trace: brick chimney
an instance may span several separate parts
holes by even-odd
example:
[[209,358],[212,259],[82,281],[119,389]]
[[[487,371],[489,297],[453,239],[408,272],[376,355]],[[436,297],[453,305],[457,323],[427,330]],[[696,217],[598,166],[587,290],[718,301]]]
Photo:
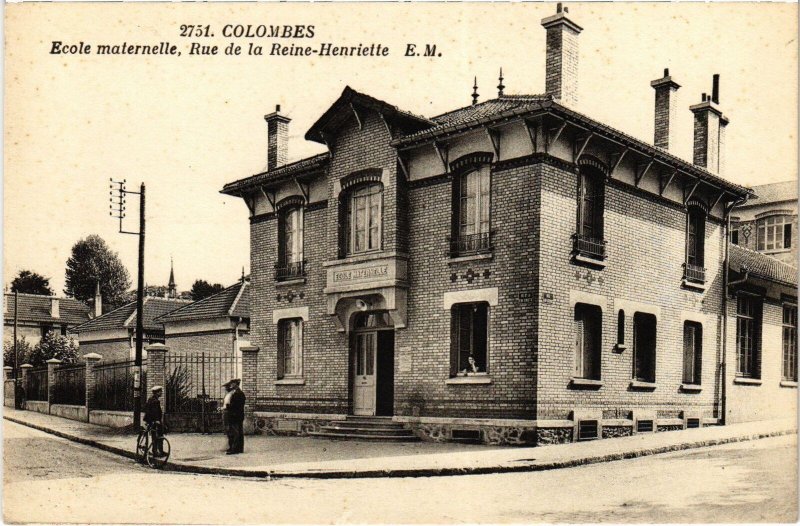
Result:
[[689,107],[694,115],[694,148],[693,163],[713,173],[722,174],[724,170],[724,139],[725,129],[729,121],[724,116],[719,106],[719,74],[714,74],[713,79],[713,85],[711,98],[703,92],[701,102]]
[[655,92],[654,146],[668,150],[675,144],[675,120],[677,104],[677,91],[681,86],[673,81],[669,74],[669,70],[665,68],[663,77],[652,81],[651,84]]
[[51,302],[51,305],[50,314],[52,318],[60,318],[59,300],[60,299],[54,296],[50,298]]
[[98,317],[102,315],[102,299],[99,282],[96,282],[96,287],[94,299],[94,317]]
[[542,19],[541,24],[546,30],[546,82],[545,91],[557,101],[568,106],[574,106],[578,99],[578,36],[583,29],[567,17],[568,9],[558,2],[556,14]]
[[267,123],[268,133],[267,160],[267,172],[286,164],[288,157],[288,124],[292,120],[280,113],[280,105],[276,105],[276,111],[263,117]]

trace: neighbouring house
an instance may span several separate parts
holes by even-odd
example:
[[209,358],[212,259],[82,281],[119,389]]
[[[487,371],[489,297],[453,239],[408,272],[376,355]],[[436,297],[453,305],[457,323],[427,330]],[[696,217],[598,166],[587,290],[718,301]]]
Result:
[[[91,319],[92,315],[91,308],[77,299],[19,293],[17,300],[18,307],[17,322],[17,338],[25,337],[26,341],[32,345],[36,345],[47,332],[54,331],[64,336],[73,328]],[[14,335],[15,305],[15,293],[5,293],[4,298],[4,311],[3,316],[4,332],[3,341],[13,341]]]
[[[71,329],[76,335],[81,348],[81,354],[94,353],[100,354],[107,361],[126,360],[133,359],[135,355],[137,315],[136,310],[136,302],[133,301]],[[144,346],[155,343],[165,343],[164,326],[154,320],[155,319],[191,302],[187,300],[155,297],[145,297],[143,307]]]
[[729,262],[729,286],[731,294],[728,301],[726,380],[725,406],[726,422],[752,421],[795,416],[797,409],[798,364],[797,359],[797,295],[798,269],[764,254],[731,243]]
[[[250,211],[251,269],[251,342],[259,348],[257,386],[256,416],[261,426],[304,433],[350,415],[390,417],[426,439],[539,444],[585,440],[724,423],[723,401],[734,376],[723,374],[724,326],[728,322],[728,349],[735,347],[725,282],[729,215],[734,206],[755,195],[752,190],[724,179],[724,138],[728,124],[719,101],[719,77],[714,75],[711,93],[688,108],[694,115],[693,161],[674,156],[677,81],[668,72],[651,83],[655,93],[653,145],[576,112],[580,28],[559,5],[557,13],[541,21],[546,33],[546,83],[542,95],[506,95],[501,75],[497,97],[481,102],[474,91],[472,104],[438,116],[422,117],[347,87],[304,136],[327,147],[328,152],[287,164],[290,119],[279,110],[267,115],[267,170],[224,186],[222,193],[242,198]],[[747,396],[728,402],[746,418],[754,411]]]
[[742,247],[769,255],[785,263],[796,266],[798,259],[797,245],[798,241],[798,201],[797,180],[753,186],[756,196],[735,208],[731,218],[731,242]]
[[211,356],[238,356],[240,345],[249,345],[250,317],[249,311],[250,293],[249,281],[244,279],[218,293],[183,306],[155,319],[154,323],[161,323],[164,328],[165,341],[171,354],[192,354],[205,353]]

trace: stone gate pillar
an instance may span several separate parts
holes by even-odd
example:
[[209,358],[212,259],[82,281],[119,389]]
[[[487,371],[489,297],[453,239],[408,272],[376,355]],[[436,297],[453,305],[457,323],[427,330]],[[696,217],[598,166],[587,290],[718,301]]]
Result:
[[259,347],[255,346],[242,346],[240,349],[242,356],[242,378],[241,387],[246,397],[245,406],[245,411],[244,430],[246,434],[251,434],[255,432],[255,425],[254,412],[258,393],[257,378],[257,367]]
[[46,361],[47,367],[47,379],[48,383],[47,388],[48,395],[47,396],[47,411],[50,415],[50,408],[53,403],[54,398],[55,384],[55,373],[56,367],[62,363],[61,360],[53,358]]
[[163,390],[162,404],[162,408],[166,410],[169,393],[166,384],[167,380],[166,375],[166,355],[169,349],[166,345],[158,343],[146,346],[147,356],[147,372],[146,385],[142,385],[142,400],[146,401],[149,396],[150,389],[155,386],[162,386]]
[[90,353],[83,356],[86,362],[85,381],[85,402],[86,406],[87,422],[90,422],[90,412],[95,406],[95,391],[96,379],[94,367],[102,358],[102,356],[96,353]]

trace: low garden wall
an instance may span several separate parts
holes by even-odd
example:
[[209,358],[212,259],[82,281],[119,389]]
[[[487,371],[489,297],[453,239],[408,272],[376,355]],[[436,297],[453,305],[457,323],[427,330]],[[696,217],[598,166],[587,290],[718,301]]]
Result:
[[108,427],[119,428],[133,425],[133,416],[131,411],[94,410],[91,410],[89,416],[89,422],[91,423]]
[[33,411],[45,414],[49,414],[49,406],[48,402],[44,401],[39,401],[27,400],[25,403],[25,410]]
[[58,404],[52,404],[50,407],[50,414],[56,416],[73,420],[87,422],[87,411],[85,406]]

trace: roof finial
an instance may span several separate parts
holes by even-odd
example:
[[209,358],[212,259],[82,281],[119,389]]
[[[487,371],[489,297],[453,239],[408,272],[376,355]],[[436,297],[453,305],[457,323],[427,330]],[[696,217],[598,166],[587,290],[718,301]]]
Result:
[[504,90],[505,86],[503,84],[503,76],[502,67],[500,68],[499,77],[499,83],[497,87],[498,89],[498,97],[502,97],[504,94]]
[[472,97],[472,103],[473,105],[477,104],[479,96],[477,89],[478,89],[477,84],[477,77],[474,78],[474,83]]
[[241,281],[243,284],[245,281],[245,268],[246,267],[242,266]]

